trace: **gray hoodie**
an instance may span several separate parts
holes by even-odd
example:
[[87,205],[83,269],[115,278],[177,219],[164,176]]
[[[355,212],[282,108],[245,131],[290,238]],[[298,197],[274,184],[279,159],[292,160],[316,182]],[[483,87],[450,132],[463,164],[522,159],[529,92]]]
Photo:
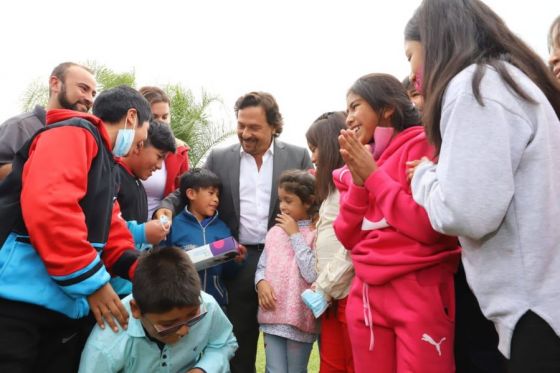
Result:
[[418,167],[412,181],[413,197],[427,212],[434,230],[459,237],[463,250],[462,258],[469,284],[477,298],[485,316],[494,323],[499,335],[499,350],[509,358],[512,333],[519,319],[529,310],[539,314],[560,336],[560,214],[560,122],[549,102],[536,85],[518,69],[508,64],[508,69],[516,83],[538,103],[532,104],[518,97],[502,80],[493,68],[487,67],[480,88],[484,106],[479,105],[472,92],[472,77],[476,66],[470,66],[454,77],[449,84],[443,98],[441,120],[442,146],[437,166],[426,161]]

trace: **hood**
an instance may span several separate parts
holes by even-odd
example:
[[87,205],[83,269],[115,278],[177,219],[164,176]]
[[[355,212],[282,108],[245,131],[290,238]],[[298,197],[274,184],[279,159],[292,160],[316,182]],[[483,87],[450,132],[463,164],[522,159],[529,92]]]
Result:
[[399,148],[404,144],[408,142],[412,139],[416,137],[421,137],[425,138],[424,126],[419,125],[417,126],[409,127],[396,135],[391,141],[387,147],[380,156],[376,163],[382,163],[388,158],[392,156],[395,152],[399,151]]
[[65,109],[53,109],[46,112],[46,122],[47,126],[53,124],[73,118],[79,118],[84,119],[88,121],[95,126],[100,131],[101,137],[105,143],[110,152],[112,148],[109,136],[106,130],[104,122],[99,118],[91,114]]

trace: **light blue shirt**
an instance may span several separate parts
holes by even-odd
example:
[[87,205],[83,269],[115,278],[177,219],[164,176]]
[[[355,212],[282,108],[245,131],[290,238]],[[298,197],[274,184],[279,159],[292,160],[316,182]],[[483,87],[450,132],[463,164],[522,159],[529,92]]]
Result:
[[213,297],[201,291],[201,298],[208,312],[206,316],[196,324],[191,327],[188,334],[173,345],[165,345],[162,351],[158,345],[147,337],[140,320],[133,318],[130,311],[130,302],[132,294],[123,299],[123,304],[131,316],[129,322],[127,331],[120,329],[116,334],[109,328],[102,329],[96,325],[89,337],[81,356],[79,373],[100,372],[132,372],[136,373],[169,372],[179,372],[184,373],[193,368],[200,368],[209,373],[230,373],[229,360],[234,354],[238,345],[233,333],[231,324]]

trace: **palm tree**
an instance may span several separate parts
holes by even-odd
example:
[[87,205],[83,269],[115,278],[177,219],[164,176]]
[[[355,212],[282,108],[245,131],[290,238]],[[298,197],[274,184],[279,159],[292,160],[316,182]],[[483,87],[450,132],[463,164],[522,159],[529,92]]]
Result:
[[29,112],[33,110],[36,105],[46,106],[49,96],[49,90],[48,85],[41,80],[35,79],[27,88],[22,98],[22,110],[25,112]]
[[217,105],[223,104],[218,96],[212,95],[202,90],[200,100],[196,99],[193,93],[190,89],[186,89],[177,83],[173,85],[168,85],[165,90],[169,97],[171,102],[171,126],[175,136],[189,145],[191,149],[189,153],[189,158],[193,166],[199,166],[203,163],[205,156],[212,147],[223,141],[230,136],[234,134],[234,129],[223,121],[210,120],[210,110]]
[[[215,145],[221,142],[234,133],[232,127],[224,121],[210,119],[210,110],[217,105],[223,104],[218,96],[212,95],[203,90],[198,101],[192,91],[183,87],[179,84],[168,85],[165,89],[171,100],[171,115],[172,121],[171,126],[176,137],[185,142],[190,146],[189,158],[193,166],[198,166],[203,162],[208,151]],[[133,87],[137,84],[134,69],[130,72],[118,73],[109,68],[94,61],[89,61],[84,64],[93,71],[98,85],[98,92],[124,84]],[[37,105],[46,106],[49,94],[48,85],[36,79],[27,87],[22,100],[22,107],[24,111],[30,111]]]
[[94,73],[95,77],[98,87],[97,86],[98,92],[115,87],[122,85],[126,85],[134,88],[136,84],[135,78],[136,79],[134,70],[130,71],[132,72],[117,73],[104,65],[100,65],[94,61],[88,61],[85,65],[91,69]]

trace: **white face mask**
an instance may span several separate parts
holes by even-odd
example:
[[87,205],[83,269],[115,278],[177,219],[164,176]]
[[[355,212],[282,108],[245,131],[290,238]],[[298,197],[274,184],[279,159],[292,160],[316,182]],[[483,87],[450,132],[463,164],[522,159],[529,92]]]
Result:
[[112,150],[113,155],[117,157],[123,157],[127,155],[131,149],[135,134],[135,126],[132,128],[127,128],[127,123],[125,118],[125,129],[119,129],[118,132],[115,144]]

